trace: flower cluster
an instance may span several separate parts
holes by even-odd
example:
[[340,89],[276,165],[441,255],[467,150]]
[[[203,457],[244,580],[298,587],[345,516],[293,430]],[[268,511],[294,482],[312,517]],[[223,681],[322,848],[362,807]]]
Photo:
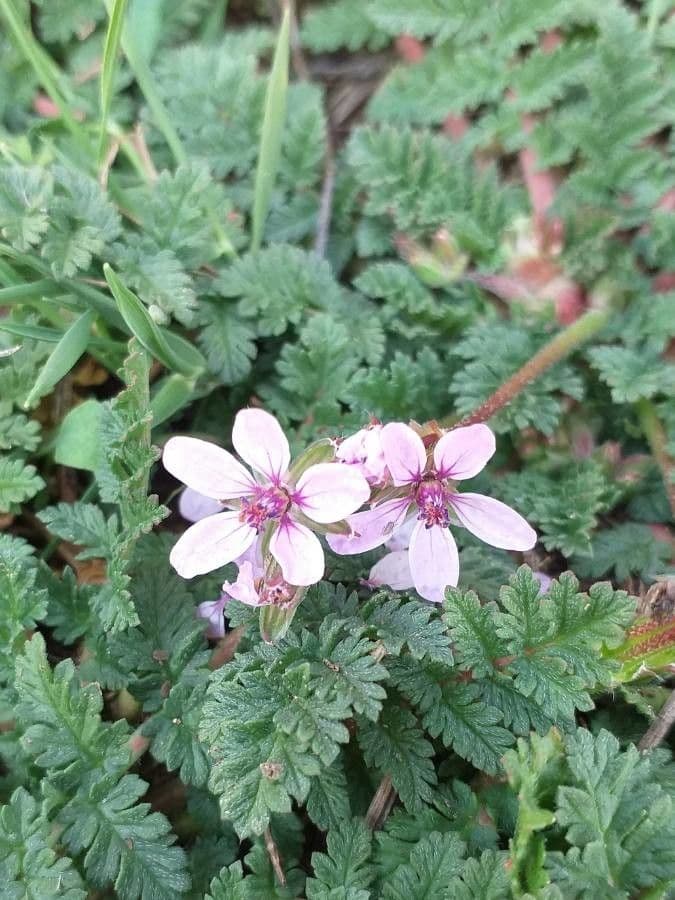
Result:
[[273,605],[289,609],[297,605],[307,587],[324,577],[325,556],[316,532],[325,534],[330,548],[338,554],[359,554],[385,544],[390,552],[372,568],[368,584],[414,589],[426,600],[441,602],[447,587],[458,584],[459,554],[449,526],[462,526],[487,543],[499,548],[523,551],[533,547],[537,534],[517,512],[493,498],[457,490],[457,484],[478,474],[495,452],[495,437],[487,425],[477,424],[423,437],[406,423],[374,423],[329,447],[331,461],[313,463],[312,447],[291,466],[289,444],[276,418],[260,409],[245,409],[236,414],[231,441],[239,457],[250,466],[251,472],[232,454],[208,442],[190,437],[173,437],[166,444],[163,459],[166,468],[187,485],[180,502],[181,515],[195,523],[176,542],[169,559],[180,575],[189,578],[234,562],[239,567],[236,582],[225,582],[221,599],[201,604],[199,614],[208,620],[211,636],[223,635],[223,609],[230,597],[253,606]]

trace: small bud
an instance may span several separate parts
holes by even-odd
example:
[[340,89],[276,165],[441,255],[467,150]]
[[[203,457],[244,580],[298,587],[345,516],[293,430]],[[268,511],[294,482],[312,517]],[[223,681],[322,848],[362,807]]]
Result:
[[169,318],[165,312],[157,304],[153,304],[148,307],[148,312],[153,321],[158,325],[165,325],[169,323]]
[[261,608],[260,619],[260,630],[261,636],[264,642],[270,644],[284,637],[289,628],[295,613],[295,608],[291,609],[284,609],[271,605]]
[[292,481],[296,482],[300,477],[309,467],[314,465],[333,461],[335,457],[335,447],[333,442],[329,439],[325,438],[310,445],[294,462],[289,471],[289,475]]
[[396,246],[400,256],[409,264],[419,279],[426,285],[433,288],[443,287],[453,284],[462,276],[468,264],[468,257],[460,252],[447,232],[440,231],[441,238],[433,249],[438,252],[431,252],[402,234],[396,238]]

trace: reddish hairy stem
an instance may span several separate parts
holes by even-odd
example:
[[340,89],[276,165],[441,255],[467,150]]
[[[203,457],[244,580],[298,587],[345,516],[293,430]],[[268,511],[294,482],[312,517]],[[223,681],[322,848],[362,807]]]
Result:
[[265,846],[275,875],[278,882],[282,887],[286,885],[286,877],[282,865],[280,853],[269,828],[267,828],[264,833]]
[[502,385],[483,403],[475,410],[459,422],[453,421],[454,417],[447,417],[440,423],[446,427],[450,425],[463,426],[486,421],[515,398],[526,386],[594,335],[605,325],[609,318],[609,312],[592,309],[557,335],[534,355],[527,363]]
[[383,778],[374,795],[366,814],[366,825],[372,830],[379,830],[388,816],[395,801],[397,796],[391,782],[391,776],[387,774]]
[[638,744],[638,749],[645,751],[653,749],[659,745],[666,737],[675,720],[675,689],[670,694],[664,705],[658,715],[654,720]]
[[642,430],[649,444],[653,457],[659,468],[662,475],[670,507],[675,518],[675,483],[672,478],[675,472],[675,461],[670,456],[667,450],[667,437],[664,429],[657,415],[656,410],[652,402],[648,400],[642,400],[637,405],[637,410]]

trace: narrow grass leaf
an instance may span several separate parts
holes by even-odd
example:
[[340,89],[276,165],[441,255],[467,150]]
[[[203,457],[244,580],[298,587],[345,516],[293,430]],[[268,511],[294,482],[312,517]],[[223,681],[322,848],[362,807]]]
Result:
[[266,218],[279,165],[283,126],[285,117],[288,82],[289,52],[289,11],[286,7],[282,21],[268,83],[265,104],[261,138],[255,182],[252,219],[252,250],[257,251],[260,247]]
[[17,47],[34,70],[41,85],[59,110],[60,115],[68,129],[80,139],[83,135],[82,128],[75,119],[69,109],[67,93],[63,86],[60,70],[34,37],[30,29],[17,10],[13,0],[0,0],[0,9],[6,21],[10,33]]
[[100,166],[105,156],[107,141],[107,125],[114,92],[114,79],[121,40],[123,22],[127,5],[127,0],[113,0],[112,7],[109,16],[109,22],[105,40],[100,81],[100,113],[101,117],[98,160]]
[[109,265],[104,264],[104,275],[122,316],[128,327],[145,349],[169,369],[177,371],[186,376],[194,376],[205,368],[205,361],[198,350],[178,336],[160,328],[153,320],[140,300],[122,281]]
[[24,408],[29,408],[37,398],[47,393],[70,371],[87,349],[90,337],[90,329],[96,313],[89,309],[73,323],[63,335],[46,361],[37,378],[35,383],[24,404]]

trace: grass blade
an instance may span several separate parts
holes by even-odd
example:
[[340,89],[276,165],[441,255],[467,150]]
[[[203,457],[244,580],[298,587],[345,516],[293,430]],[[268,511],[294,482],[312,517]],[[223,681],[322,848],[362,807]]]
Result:
[[70,111],[67,101],[67,92],[59,83],[61,76],[57,66],[36,40],[31,31],[17,11],[13,0],[0,0],[0,9],[7,23],[9,32],[18,48],[34,70],[42,87],[57,107],[64,123],[69,130],[81,140],[83,136],[82,129]]
[[174,127],[154,80],[150,67],[143,54],[138,48],[135,37],[131,34],[130,29],[126,27],[122,39],[122,46],[137,83],[147,103],[155,123],[170,149],[177,166],[187,161],[187,155],[177,131]]
[[124,283],[109,265],[104,264],[104,275],[117,304],[119,310],[128,328],[146,350],[169,369],[187,376],[195,376],[205,369],[206,363],[200,352],[192,345],[178,336],[162,329],[155,323],[140,300]]
[[290,14],[286,7],[282,20],[267,88],[260,146],[256,173],[253,204],[251,249],[255,252],[260,248],[265,223],[279,164],[283,126],[285,118],[288,82]]
[[127,0],[113,0],[112,8],[110,12],[108,28],[105,39],[100,80],[100,112],[101,116],[98,161],[100,166],[105,156],[107,140],[107,124],[113,97],[113,90],[114,78],[121,39],[123,23],[127,5]]
[[75,321],[63,335],[46,361],[24,403],[24,408],[30,408],[36,399],[47,393],[70,371],[87,349],[90,337],[90,329],[95,316],[94,311],[88,310]]

